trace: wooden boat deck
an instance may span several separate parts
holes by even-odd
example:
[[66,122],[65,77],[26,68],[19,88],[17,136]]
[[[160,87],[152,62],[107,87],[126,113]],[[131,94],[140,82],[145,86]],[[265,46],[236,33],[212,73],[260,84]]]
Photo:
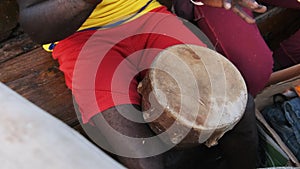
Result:
[[51,54],[43,50],[40,45],[35,43],[25,34],[18,28],[10,38],[0,44],[0,81],[27,99],[51,114],[64,122],[71,127],[76,129],[82,133],[82,131],[74,110],[71,93],[64,83],[63,73],[58,70],[58,63],[52,59]]

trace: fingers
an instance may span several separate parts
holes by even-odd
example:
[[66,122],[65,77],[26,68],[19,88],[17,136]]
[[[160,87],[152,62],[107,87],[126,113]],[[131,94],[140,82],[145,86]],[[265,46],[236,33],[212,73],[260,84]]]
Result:
[[[262,13],[266,12],[267,9],[266,6],[259,4],[254,0],[239,0],[237,1],[239,5],[247,8],[252,10],[253,11],[258,13]],[[237,3],[235,1],[233,4],[232,0],[223,0],[223,7],[228,10],[229,9]]]
[[223,0],[223,7],[227,10],[229,10],[231,7],[232,0]]
[[266,6],[259,4],[254,0],[241,0],[240,2],[239,0],[239,5],[240,5],[244,7],[248,8],[255,12],[262,13],[266,12],[267,9]]
[[241,7],[245,7],[255,12],[262,13],[266,12],[267,9],[266,6],[259,4],[254,0],[223,0],[223,7],[228,10],[228,9],[232,9],[232,11],[238,15],[244,20],[248,23],[253,24],[251,23],[255,23],[255,19],[254,19],[246,13],[245,13]]
[[253,11],[259,13],[263,13],[267,11],[267,7],[263,5],[261,5],[259,4],[257,8],[253,9]]
[[204,3],[200,1],[198,2],[196,2],[192,0],[190,0],[192,3],[199,6],[204,5]]
[[238,5],[236,5],[231,8],[233,12],[240,16],[240,17],[248,23],[252,24],[255,23],[255,19],[254,19],[242,10],[240,6]]

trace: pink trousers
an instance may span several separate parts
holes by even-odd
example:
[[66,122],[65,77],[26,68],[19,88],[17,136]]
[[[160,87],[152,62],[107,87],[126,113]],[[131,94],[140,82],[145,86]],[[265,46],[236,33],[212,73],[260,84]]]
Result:
[[[260,34],[259,30],[255,24],[249,24],[244,21],[232,11],[221,8],[217,8],[205,6],[196,7],[194,13],[195,13],[197,24],[202,31],[206,34],[213,44],[218,52],[222,54],[226,57],[238,68],[245,80],[249,93],[254,96],[260,92],[266,85],[273,70],[273,60],[271,51]],[[250,11],[247,12],[251,15]]]
[[[244,21],[238,16],[232,12],[224,9],[205,6],[197,6],[194,10],[195,19],[199,27],[208,37],[216,48],[217,51],[225,56],[232,62],[233,62],[240,71],[246,81],[249,92],[254,96],[262,90],[268,80],[273,68],[273,56],[284,60],[276,60],[290,64],[285,66],[290,66],[293,64],[300,63],[300,31],[297,32],[289,38],[281,43],[280,48],[273,52],[269,49],[255,24],[249,24]],[[267,3],[287,8],[295,8],[300,9],[300,3],[295,0],[290,0],[286,1],[280,0],[263,0]],[[251,11],[245,10],[250,15],[252,15]]]

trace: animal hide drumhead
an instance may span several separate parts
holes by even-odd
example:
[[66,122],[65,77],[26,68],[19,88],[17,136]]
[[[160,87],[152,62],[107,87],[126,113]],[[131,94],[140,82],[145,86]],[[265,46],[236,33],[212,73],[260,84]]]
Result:
[[216,144],[223,134],[234,127],[236,123],[240,120],[244,112],[247,101],[247,89],[243,78],[240,73],[234,65],[222,55],[210,49],[203,47],[194,45],[180,44],[168,48],[162,51],[154,60],[149,71],[138,87],[138,91],[142,96],[142,102],[143,116],[146,121],[154,132],[158,134],[166,143],[175,144],[181,146],[193,146],[203,142],[209,147]]

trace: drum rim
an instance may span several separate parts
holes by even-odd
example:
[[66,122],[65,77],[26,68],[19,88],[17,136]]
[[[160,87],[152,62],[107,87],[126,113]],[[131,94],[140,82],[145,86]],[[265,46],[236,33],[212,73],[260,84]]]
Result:
[[[241,119],[246,108],[247,100],[248,96],[247,87],[245,82],[240,72],[231,61],[230,61],[225,57],[217,52],[208,48],[192,44],[178,44],[169,47],[159,53],[152,62],[151,66],[152,68],[154,63],[155,64],[157,60],[159,60],[161,56],[165,54],[166,52],[178,47],[187,47],[193,49],[197,48],[197,49],[209,51],[218,57],[222,58],[221,60],[230,65],[230,66],[239,76],[239,82],[240,82],[243,89],[243,93],[241,90],[241,95],[238,97],[241,99],[237,100],[237,101],[244,105],[242,106],[241,107],[241,113],[235,113],[239,115],[233,116],[236,118],[232,118],[235,120],[226,123],[222,123],[215,126],[206,126],[202,124],[195,124],[191,125],[191,123],[187,122],[188,120],[180,118],[176,118],[176,114],[175,114],[171,111],[169,111],[175,119],[179,120],[179,121],[187,127],[191,128],[195,130],[205,131],[210,130],[225,129],[227,128],[228,130],[232,128]],[[153,71],[149,70],[149,77],[153,77],[154,76]],[[153,93],[156,93],[156,89],[157,88],[153,87]],[[155,86],[153,81],[152,80],[150,85]],[[159,100],[157,101],[161,104]]]

